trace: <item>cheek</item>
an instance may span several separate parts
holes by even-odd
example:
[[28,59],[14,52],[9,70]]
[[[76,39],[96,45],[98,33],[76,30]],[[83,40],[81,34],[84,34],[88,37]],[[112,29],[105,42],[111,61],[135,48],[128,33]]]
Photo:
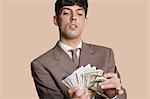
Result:
[[86,20],[81,20],[80,19],[79,24],[81,27],[82,29],[84,27],[85,21]]
[[60,27],[66,27],[66,26],[69,22],[70,21],[66,18],[62,18],[64,19],[61,19],[59,23]]

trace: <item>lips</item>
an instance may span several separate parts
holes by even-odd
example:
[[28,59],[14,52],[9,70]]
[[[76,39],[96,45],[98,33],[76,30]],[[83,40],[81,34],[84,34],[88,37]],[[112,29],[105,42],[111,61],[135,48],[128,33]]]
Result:
[[77,29],[77,25],[75,24],[70,24],[69,27],[72,31],[73,30]]

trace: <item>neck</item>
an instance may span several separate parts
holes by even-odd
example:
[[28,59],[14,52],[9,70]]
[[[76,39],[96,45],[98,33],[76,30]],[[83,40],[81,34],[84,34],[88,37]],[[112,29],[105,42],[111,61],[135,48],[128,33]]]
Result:
[[60,39],[60,41],[69,46],[73,48],[77,48],[75,47],[83,40],[79,39],[62,39],[64,38]]

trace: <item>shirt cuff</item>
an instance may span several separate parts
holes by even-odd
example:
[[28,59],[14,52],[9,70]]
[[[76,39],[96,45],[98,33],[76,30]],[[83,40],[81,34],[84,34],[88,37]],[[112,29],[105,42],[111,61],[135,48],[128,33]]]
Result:
[[110,99],[118,99],[117,96],[118,95],[114,96],[113,98]]

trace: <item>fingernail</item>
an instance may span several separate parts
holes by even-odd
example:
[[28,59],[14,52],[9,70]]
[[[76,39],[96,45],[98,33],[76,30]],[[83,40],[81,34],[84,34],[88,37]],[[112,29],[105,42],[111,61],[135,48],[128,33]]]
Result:
[[102,90],[105,86],[103,85],[101,85]]

